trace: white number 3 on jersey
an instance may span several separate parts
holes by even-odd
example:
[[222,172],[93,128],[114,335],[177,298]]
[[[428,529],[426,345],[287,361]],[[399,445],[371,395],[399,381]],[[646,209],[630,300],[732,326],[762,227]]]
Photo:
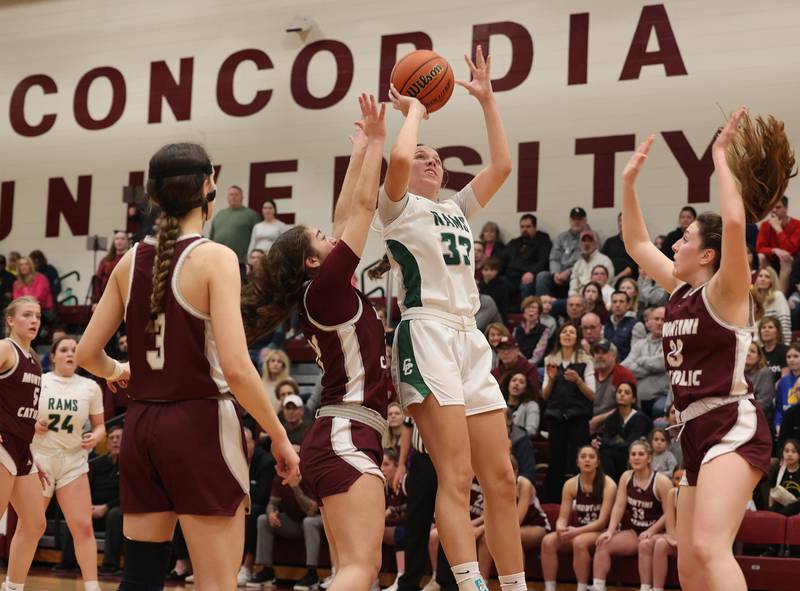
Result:
[[165,313],[159,314],[154,323],[155,342],[156,350],[148,350],[146,353],[147,362],[151,369],[156,370],[162,370],[165,362],[164,344],[165,326]]

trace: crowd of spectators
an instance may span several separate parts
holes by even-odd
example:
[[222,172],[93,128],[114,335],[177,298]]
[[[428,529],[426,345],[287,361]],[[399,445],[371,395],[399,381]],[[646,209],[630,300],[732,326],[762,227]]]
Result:
[[[628,257],[618,216],[618,233],[602,241],[580,206],[568,211],[568,227],[552,240],[529,212],[520,218],[518,236],[504,243],[497,224],[487,221],[475,243],[476,281],[483,305],[494,309],[482,326],[493,353],[493,373],[508,403],[507,422],[512,451],[519,475],[534,485],[533,497],[547,503],[559,503],[565,481],[577,473],[575,460],[581,446],[594,446],[605,474],[617,481],[626,469],[630,444],[644,437],[652,443],[653,470],[671,477],[681,470],[682,455],[668,428],[676,422],[661,342],[667,294]],[[773,487],[800,477],[796,462],[800,417],[800,342],[793,342],[792,333],[800,327],[800,222],[788,216],[786,197],[751,234],[755,335],[744,370],[774,431],[776,456],[781,462],[766,483]],[[302,591],[320,583],[317,568],[324,531],[318,506],[302,486],[286,486],[276,479],[269,439],[253,419],[244,414],[251,468],[252,515],[247,520],[245,554],[238,582],[256,587],[274,579],[275,547],[289,540],[305,542],[307,572],[294,588]],[[420,583],[419,542],[426,549],[431,526],[435,476],[425,460],[424,442],[397,402],[389,405],[389,429],[384,436],[387,510],[385,542],[397,549],[398,578],[391,591]],[[295,332],[289,325],[253,349],[253,361],[262,373],[264,387],[294,445],[300,448],[319,404],[319,392],[301,391],[283,336]],[[210,238],[230,246],[238,254],[244,281],[255,263],[289,226],[277,219],[274,201],[264,202],[260,215],[244,204],[244,192],[236,186],[227,189],[228,207],[217,213],[210,226]],[[60,285],[58,274],[40,250],[25,257],[14,251],[0,257],[0,300],[4,304],[20,294],[35,295],[45,312],[55,311]],[[103,572],[118,571],[121,517],[112,484],[118,473],[112,435],[121,440],[122,428],[109,431],[109,455],[93,463],[92,490],[94,526],[107,532]],[[91,301],[98,301],[114,267],[131,245],[130,235],[119,230],[97,270]],[[697,215],[691,206],[680,209],[678,228],[655,241],[669,257],[673,246]],[[172,580],[191,580],[191,566],[178,538]],[[443,554],[439,550],[437,575],[426,589],[452,588]],[[757,507],[788,511],[764,494],[754,499]],[[126,345],[123,331],[109,347],[124,359]],[[800,501],[800,485],[788,487]],[[125,409],[115,402],[110,416]]]

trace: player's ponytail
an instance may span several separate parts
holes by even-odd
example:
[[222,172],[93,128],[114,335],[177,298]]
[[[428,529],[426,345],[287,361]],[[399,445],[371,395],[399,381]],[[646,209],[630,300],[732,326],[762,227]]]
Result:
[[796,175],[794,151],[784,129],[784,123],[769,115],[766,120],[759,116],[754,121],[745,113],[733,139],[727,150],[727,162],[740,185],[747,223],[754,223],[763,219],[784,195],[790,179]]
[[316,255],[306,226],[295,226],[281,235],[255,267],[249,281],[242,292],[242,314],[248,341],[252,342],[271,333],[289,317],[292,307],[297,304],[305,284],[310,279],[305,263],[306,259]]
[[372,267],[367,271],[367,276],[372,280],[379,280],[391,269],[391,265],[387,254],[384,254],[382,258],[379,263]]
[[164,310],[164,299],[177,240],[180,235],[180,227],[179,220],[195,208],[200,207],[207,211],[208,202],[214,198],[211,192],[207,197],[203,192],[205,180],[213,174],[213,168],[208,155],[201,145],[189,143],[178,143],[163,146],[150,160],[146,192],[150,200],[161,208],[162,214],[155,258],[153,264],[153,287],[150,300],[150,319],[145,330],[154,332],[156,319]]

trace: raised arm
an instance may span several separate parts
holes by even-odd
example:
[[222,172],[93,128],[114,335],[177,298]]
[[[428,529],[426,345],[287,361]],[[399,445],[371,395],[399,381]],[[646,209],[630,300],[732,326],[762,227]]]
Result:
[[334,213],[332,236],[338,240],[342,237],[347,220],[353,204],[355,187],[363,164],[367,146],[367,138],[357,121],[355,131],[349,138],[352,144],[351,155],[336,205]]
[[677,286],[677,281],[673,275],[673,269],[674,263],[653,244],[648,233],[636,191],[636,180],[641,169],[647,158],[649,150],[654,140],[654,136],[650,135],[638,148],[627,164],[623,172],[622,207],[622,232],[625,239],[625,249],[640,267],[667,291],[671,293]]
[[385,105],[378,105],[375,96],[364,94],[358,97],[363,119],[355,124],[366,139],[366,147],[362,165],[353,189],[352,204],[349,208],[350,212],[341,238],[357,256],[361,256],[368,236],[370,225],[375,213],[383,150],[386,134],[384,119],[385,115]]
[[390,88],[390,98],[395,109],[399,110],[404,114],[405,119],[392,148],[384,184],[384,190],[391,201],[401,201],[406,194],[413,160],[416,149],[420,122],[428,116],[425,108],[417,99],[399,94],[393,84]]
[[510,174],[512,169],[511,155],[504,127],[492,88],[490,72],[491,56],[484,58],[482,47],[478,45],[476,51],[476,58],[474,63],[466,54],[464,57],[471,74],[471,81],[456,80],[456,84],[463,87],[478,100],[483,111],[490,152],[490,160],[488,166],[481,170],[470,184],[477,200],[481,206],[485,206],[501,187]]
[[722,255],[719,270],[710,281],[708,293],[711,305],[722,319],[733,324],[744,324],[740,318],[742,305],[749,298],[750,273],[745,236],[746,222],[745,209],[737,181],[728,164],[726,152],[734,137],[740,121],[746,112],[746,107],[741,107],[731,117],[713,144],[712,153],[717,180],[723,229],[721,240]]

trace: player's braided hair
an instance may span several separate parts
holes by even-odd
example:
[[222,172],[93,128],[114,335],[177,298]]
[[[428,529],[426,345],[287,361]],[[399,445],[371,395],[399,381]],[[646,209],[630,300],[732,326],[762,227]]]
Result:
[[380,262],[374,266],[370,268],[367,272],[367,276],[372,280],[378,280],[382,278],[391,268],[391,264],[387,254],[384,254]]
[[253,270],[251,278],[244,288],[242,296],[242,313],[248,340],[252,342],[271,333],[288,318],[293,306],[298,303],[304,284],[310,279],[305,263],[306,259],[316,255],[306,226],[299,225],[292,228],[281,235],[272,246],[266,256],[262,258]]
[[746,112],[727,151],[727,162],[740,184],[747,222],[754,223],[764,218],[784,195],[790,179],[797,174],[794,152],[784,129],[784,123],[769,115],[766,120],[759,116],[753,120]]
[[154,331],[155,321],[164,309],[164,299],[176,243],[180,233],[179,220],[196,207],[207,208],[207,199],[203,192],[204,180],[213,173],[210,159],[205,149],[201,145],[190,143],[167,144],[154,154],[150,161],[146,192],[150,200],[161,208],[162,212],[156,254],[153,264],[153,286],[150,301],[150,318],[146,329],[149,333]]

